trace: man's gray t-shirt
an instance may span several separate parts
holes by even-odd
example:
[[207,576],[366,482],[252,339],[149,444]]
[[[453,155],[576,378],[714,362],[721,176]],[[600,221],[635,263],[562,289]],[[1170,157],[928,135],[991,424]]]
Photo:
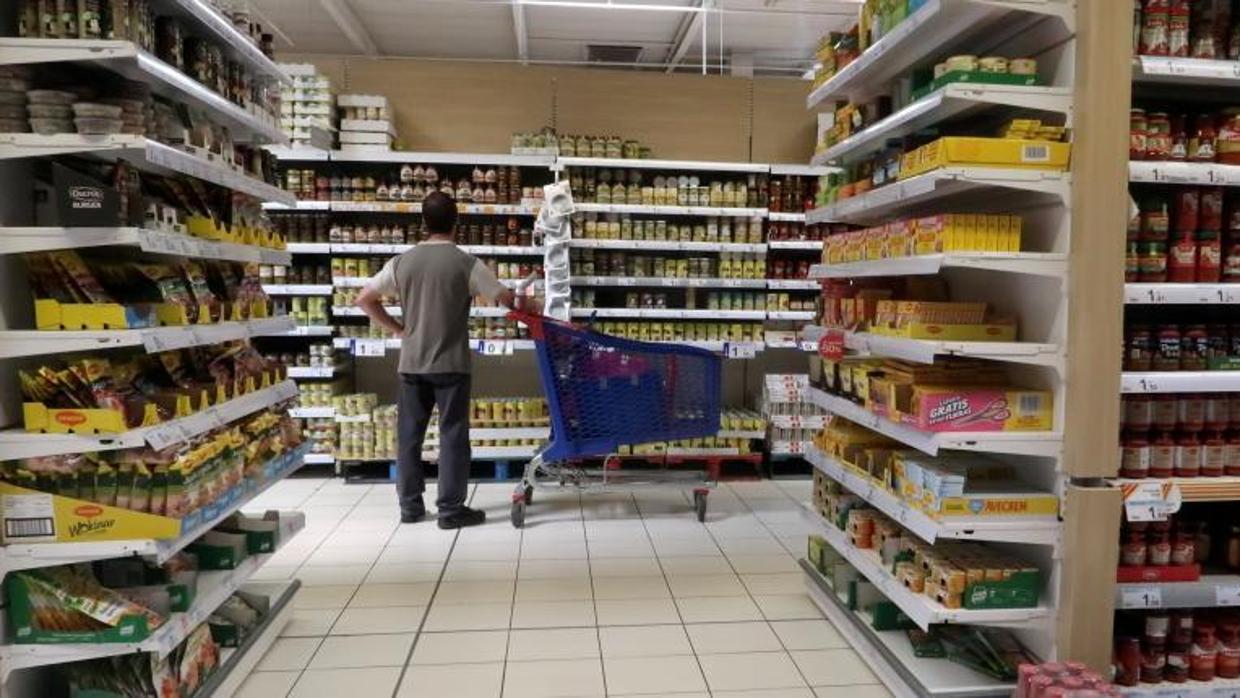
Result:
[[469,346],[469,311],[472,297],[480,295],[494,302],[505,288],[481,260],[461,250],[452,242],[432,240],[420,243],[410,250],[389,260],[382,269],[367,285],[377,293],[399,298],[405,332],[401,344],[399,372],[410,374],[449,373],[469,373],[471,365],[471,352]]

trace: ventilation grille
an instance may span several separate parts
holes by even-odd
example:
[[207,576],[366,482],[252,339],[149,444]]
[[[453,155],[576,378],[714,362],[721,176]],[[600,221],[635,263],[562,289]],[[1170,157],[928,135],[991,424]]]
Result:
[[611,64],[637,64],[644,48],[640,46],[621,45],[587,44],[586,60],[592,63]]

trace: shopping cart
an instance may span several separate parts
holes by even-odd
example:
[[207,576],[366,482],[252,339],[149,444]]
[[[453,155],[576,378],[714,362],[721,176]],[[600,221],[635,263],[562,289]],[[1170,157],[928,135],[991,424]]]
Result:
[[[541,379],[549,407],[551,428],[550,437],[528,464],[512,498],[511,518],[514,527],[522,527],[535,490],[553,486],[538,482],[541,474],[561,487],[572,487],[581,491],[652,485],[676,485],[691,491],[698,520],[704,520],[710,483],[704,471],[626,470],[607,468],[607,461],[623,445],[714,436],[719,430],[721,402],[721,360],[716,354],[689,346],[634,341],[605,335],[536,314],[513,312],[508,317],[528,325],[536,346]],[[589,471],[572,462],[576,459],[604,456],[604,468]]]

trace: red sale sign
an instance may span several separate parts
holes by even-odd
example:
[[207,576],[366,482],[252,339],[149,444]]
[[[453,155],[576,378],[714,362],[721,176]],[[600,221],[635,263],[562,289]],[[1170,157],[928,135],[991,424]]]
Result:
[[845,354],[845,334],[842,330],[834,329],[828,329],[819,340],[818,349],[820,356],[829,361],[839,361],[843,359]]

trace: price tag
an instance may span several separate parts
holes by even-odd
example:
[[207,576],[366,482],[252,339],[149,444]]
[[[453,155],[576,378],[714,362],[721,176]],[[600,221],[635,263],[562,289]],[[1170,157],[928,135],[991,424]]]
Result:
[[500,356],[513,354],[512,342],[504,340],[482,340],[479,348],[479,352],[486,356]]
[[828,329],[819,340],[818,347],[819,354],[825,359],[838,362],[843,359],[845,351],[845,334],[842,330],[834,329]]
[[353,355],[361,357],[381,357],[386,355],[386,342],[382,339],[355,339],[353,343]]
[[1126,483],[1121,487],[1127,520],[1131,522],[1152,521],[1164,521],[1173,513],[1179,510],[1182,500],[1181,492],[1176,484],[1169,482],[1154,481],[1150,482],[1136,482]]
[[167,344],[163,335],[158,331],[149,331],[143,333],[142,340],[144,348],[147,353],[157,353],[167,350]]
[[750,343],[729,343],[724,344],[724,353],[727,358],[732,359],[751,359],[756,357],[756,348],[754,344]]
[[617,286],[627,287],[636,286],[637,284],[637,279],[632,277],[618,277],[616,281]]
[[1240,687],[1236,686],[1222,686],[1211,689],[1211,696],[1215,698],[1240,698]]
[[1240,606],[1240,586],[1234,585],[1220,585],[1215,588],[1216,602],[1216,606]]
[[1161,591],[1160,587],[1121,587],[1121,607],[1127,609],[1154,609],[1162,607]]

